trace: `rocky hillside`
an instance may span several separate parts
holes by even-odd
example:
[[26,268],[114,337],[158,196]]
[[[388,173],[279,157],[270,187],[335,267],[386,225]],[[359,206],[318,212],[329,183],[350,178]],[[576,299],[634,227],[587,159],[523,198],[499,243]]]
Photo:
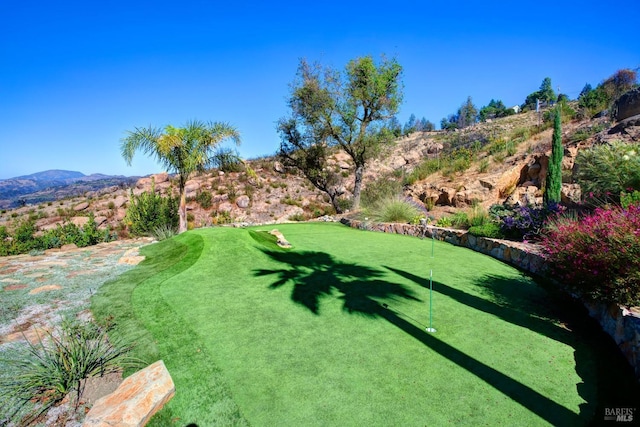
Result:
[[[429,214],[436,217],[477,204],[485,206],[506,201],[536,202],[541,200],[551,143],[551,130],[534,111],[479,124],[457,132],[434,132],[416,133],[399,139],[384,149],[378,159],[370,163],[365,175],[365,187],[392,180],[404,183],[404,194],[429,209]],[[191,227],[202,227],[231,222],[248,223],[278,222],[316,218],[333,212],[325,196],[298,174],[285,168],[274,158],[264,158],[245,162],[241,172],[224,172],[216,170],[194,177],[187,183],[188,219]],[[67,221],[82,225],[92,211],[101,227],[110,227],[123,235],[127,234],[123,222],[130,196],[151,190],[153,184],[156,192],[167,193],[176,192],[173,178],[164,172],[139,180],[128,188],[117,185],[54,201],[35,203],[19,208],[0,210],[0,224],[12,228],[22,219],[29,216],[37,220],[37,226],[45,230]],[[579,150],[614,139],[636,142],[640,139],[640,115],[613,123],[604,118],[570,122],[563,125],[563,142],[565,149],[562,198],[569,205],[580,200],[580,187],[572,181],[575,158]],[[352,168],[346,154],[337,152],[332,160],[334,168],[347,178],[351,176]],[[429,175],[420,172],[429,161],[446,164],[437,172]],[[460,166],[452,152],[472,160]],[[345,179],[345,196],[349,196],[350,177]]]

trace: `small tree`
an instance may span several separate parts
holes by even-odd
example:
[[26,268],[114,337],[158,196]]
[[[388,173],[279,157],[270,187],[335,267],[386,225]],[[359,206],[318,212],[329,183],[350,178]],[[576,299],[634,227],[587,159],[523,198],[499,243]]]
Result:
[[180,197],[179,216],[179,232],[181,233],[187,230],[185,185],[191,175],[198,171],[204,171],[211,163],[211,159],[220,143],[226,139],[232,139],[237,145],[241,142],[239,132],[229,124],[218,122],[205,123],[197,120],[189,121],[183,128],[176,128],[170,125],[163,129],[151,127],[147,128],[137,128],[133,131],[128,132],[128,136],[121,141],[121,150],[123,158],[130,165],[136,151],[140,150],[156,157],[157,161],[166,167],[168,171],[172,171],[178,174],[178,185]]
[[562,181],[562,164],[563,154],[561,120],[561,103],[555,108],[554,129],[552,140],[552,152],[548,167],[544,197],[545,204],[555,203],[559,203],[561,199]]
[[[402,68],[395,60],[384,60],[376,65],[370,55],[349,61],[343,74],[328,67],[312,66],[302,59],[298,69],[297,79],[292,85],[292,92],[288,102],[291,112],[291,117],[278,120],[278,130],[282,139],[280,155],[302,171],[308,177],[312,175],[333,187],[332,180],[326,181],[329,176],[326,163],[327,148],[337,146],[344,150],[354,163],[355,170],[352,207],[358,209],[365,166],[370,159],[376,155],[378,146],[386,132],[381,132],[386,121],[396,114],[402,98],[401,78]],[[326,157],[311,161],[307,156],[317,153]],[[304,172],[303,167],[312,167],[310,173]],[[303,155],[297,156],[295,150],[303,150]],[[310,179],[313,184],[323,191],[314,181]]]

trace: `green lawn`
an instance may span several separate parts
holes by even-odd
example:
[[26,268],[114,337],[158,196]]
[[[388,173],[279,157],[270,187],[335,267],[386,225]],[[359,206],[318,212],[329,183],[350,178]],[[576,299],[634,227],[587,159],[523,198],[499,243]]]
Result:
[[[436,241],[432,258],[432,241],[351,229],[338,224],[289,224],[276,226],[293,245],[293,250],[279,250],[263,232],[275,227],[219,228],[196,230],[142,249],[148,260],[102,288],[92,301],[97,318],[112,316],[119,333],[137,342],[140,355],[150,362],[163,358],[176,384],[176,397],[151,422],[155,425],[229,425],[280,426],[569,425],[586,424],[601,417],[602,407],[623,406],[621,399],[637,399],[637,388],[618,356],[587,317],[562,297],[547,291],[521,272],[484,255]],[[424,331],[429,322],[429,274],[433,271],[433,335]]]

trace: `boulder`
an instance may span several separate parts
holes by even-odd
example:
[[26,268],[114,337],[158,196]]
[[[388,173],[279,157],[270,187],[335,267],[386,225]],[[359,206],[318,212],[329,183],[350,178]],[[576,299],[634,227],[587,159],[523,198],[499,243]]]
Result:
[[113,201],[114,206],[115,208],[119,208],[121,207],[127,202],[127,198],[123,196],[117,196]]
[[169,177],[168,173],[164,172],[161,173],[152,175],[152,177],[157,185],[158,184],[164,183],[169,181]]
[[243,208],[244,209],[248,207],[250,202],[250,200],[248,196],[246,195],[240,195],[236,200],[236,204],[239,208]]
[[636,88],[627,92],[620,97],[616,102],[615,107],[616,114],[615,115],[616,121],[621,121],[628,118],[633,116],[640,115],[640,88]]
[[97,400],[87,415],[83,424],[84,427],[103,426],[141,427],[145,425],[155,413],[161,409],[175,394],[175,386],[169,373],[162,361],[159,361],[125,379],[114,392]]
[[275,160],[273,168],[275,172],[280,173],[284,173],[285,171],[284,165],[280,162]]
[[89,207],[89,203],[87,202],[83,202],[74,206],[73,209],[74,211],[79,212],[85,210]]
[[151,178],[140,178],[136,183],[136,188],[139,189],[144,189],[151,186]]
[[278,230],[274,229],[269,232],[269,233],[277,238],[277,242],[276,242],[279,247],[286,248],[291,248],[292,246],[286,239],[282,233]]
[[512,193],[517,186],[520,181],[521,175],[523,170],[522,166],[517,165],[512,167],[502,174],[499,178],[496,184],[496,188],[498,189],[498,193],[500,197],[507,195]]

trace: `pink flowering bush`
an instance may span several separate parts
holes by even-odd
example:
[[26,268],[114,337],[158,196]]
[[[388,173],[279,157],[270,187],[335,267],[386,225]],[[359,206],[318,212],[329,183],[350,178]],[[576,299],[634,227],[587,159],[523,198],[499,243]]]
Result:
[[541,243],[551,264],[552,273],[556,278],[588,298],[619,303],[625,305],[640,305],[640,204],[633,204],[624,209],[619,207],[607,209],[599,208],[589,215],[579,219],[560,218],[549,225]]

